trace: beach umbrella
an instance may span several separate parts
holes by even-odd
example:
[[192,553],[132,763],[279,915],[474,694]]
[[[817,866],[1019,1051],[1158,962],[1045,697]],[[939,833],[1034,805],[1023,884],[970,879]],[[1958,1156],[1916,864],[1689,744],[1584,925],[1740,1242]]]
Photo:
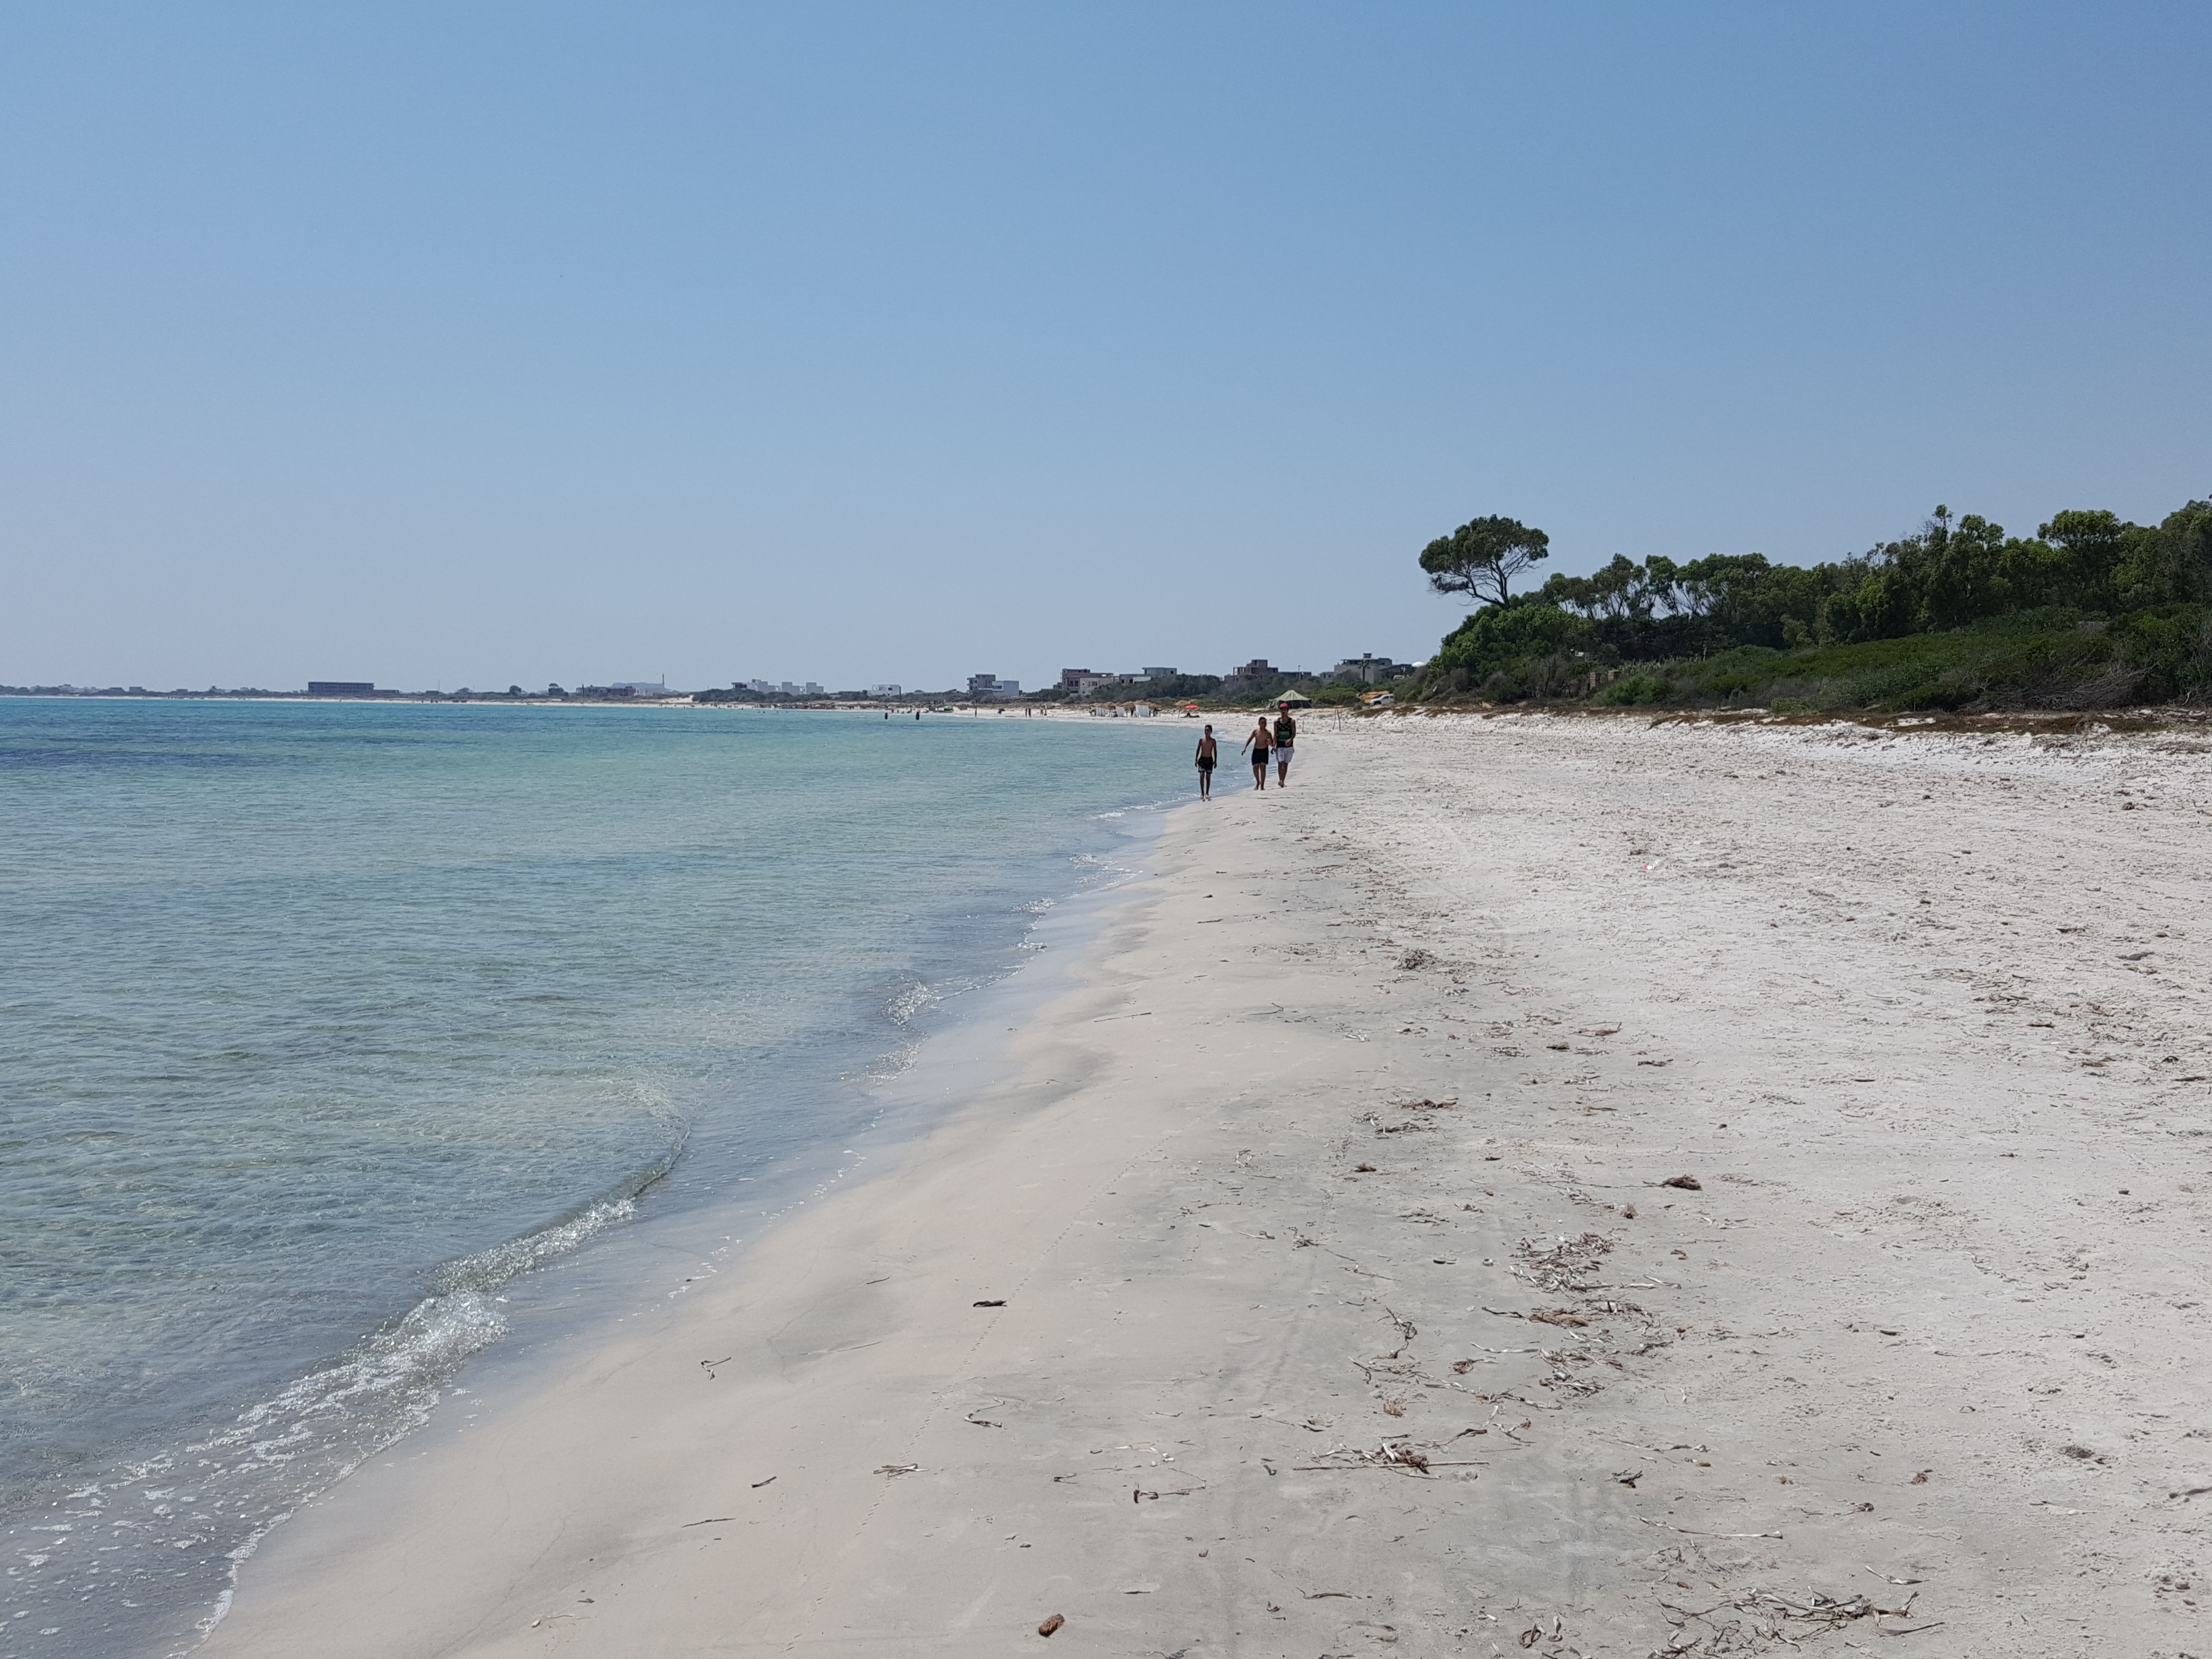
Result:
[[1310,705],[1312,699],[1294,690],[1285,692],[1277,701],[1277,707]]

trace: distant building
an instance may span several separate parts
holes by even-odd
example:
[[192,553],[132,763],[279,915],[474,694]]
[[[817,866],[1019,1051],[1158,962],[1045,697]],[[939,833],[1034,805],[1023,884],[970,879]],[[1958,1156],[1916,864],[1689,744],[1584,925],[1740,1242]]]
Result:
[[616,685],[585,685],[580,687],[576,695],[585,697],[605,699],[617,699],[634,698],[637,694],[635,688],[627,684]]
[[1389,657],[1365,653],[1358,658],[1349,658],[1340,662],[1332,672],[1331,678],[1349,679],[1371,684],[1401,677],[1408,665],[1395,663]]
[[307,694],[311,696],[339,696],[371,695],[376,690],[373,682],[345,682],[311,680],[307,684]]
[[896,697],[902,695],[902,687],[896,684],[883,684],[871,686],[869,695],[875,697]]
[[1066,688],[1079,688],[1083,681],[1096,681],[1099,677],[1095,671],[1086,668],[1066,668],[1060,672],[1058,684]]
[[975,674],[969,678],[968,689],[970,698],[1013,698],[1021,696],[1019,681],[1001,678],[993,674]]
[[1179,671],[1174,666],[1146,666],[1140,670],[1140,678],[1147,681],[1170,679],[1179,678]]
[[1223,683],[1222,692],[1229,696],[1272,696],[1290,682],[1311,681],[1319,678],[1307,669],[1274,665],[1263,659],[1256,659],[1232,669]]

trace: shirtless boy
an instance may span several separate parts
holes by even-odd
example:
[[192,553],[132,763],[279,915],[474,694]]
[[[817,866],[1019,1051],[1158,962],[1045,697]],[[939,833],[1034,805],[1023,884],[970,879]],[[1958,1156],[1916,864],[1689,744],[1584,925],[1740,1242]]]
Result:
[[1267,769],[1273,742],[1272,732],[1264,714],[1260,717],[1252,732],[1249,734],[1243,746],[1250,750],[1255,778],[1255,787],[1262,790],[1266,787]]

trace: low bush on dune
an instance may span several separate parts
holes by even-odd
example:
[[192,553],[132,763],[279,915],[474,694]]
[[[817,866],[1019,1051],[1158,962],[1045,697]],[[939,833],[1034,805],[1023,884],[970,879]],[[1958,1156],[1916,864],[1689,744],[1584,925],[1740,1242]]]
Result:
[[1673,681],[1663,673],[1645,672],[1629,675],[1606,684],[1592,698],[1600,706],[1620,707],[1643,706],[1676,700],[1677,691]]
[[1782,651],[1757,648],[1621,669],[1585,699],[1596,706],[1771,707],[1783,712],[1864,711],[1954,711],[1971,708],[2066,709],[2203,697],[2212,674],[2206,632],[2212,610],[2186,605],[2142,618],[2041,618],[2036,627],[1984,625],[1900,639]]

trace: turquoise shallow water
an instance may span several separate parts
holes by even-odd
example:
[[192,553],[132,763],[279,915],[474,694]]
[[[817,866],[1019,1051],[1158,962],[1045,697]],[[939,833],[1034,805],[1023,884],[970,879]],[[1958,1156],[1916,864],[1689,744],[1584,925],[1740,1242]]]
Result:
[[1109,871],[1127,809],[1188,790],[1183,744],[1170,725],[723,711],[0,699],[0,1655],[167,1652],[219,1592],[231,1555],[290,1503],[420,1421],[464,1360],[507,1328],[502,1287],[614,1227],[705,1204],[852,1133],[869,1114],[869,1080],[896,1067],[933,1003],[1014,966],[1038,913]]

